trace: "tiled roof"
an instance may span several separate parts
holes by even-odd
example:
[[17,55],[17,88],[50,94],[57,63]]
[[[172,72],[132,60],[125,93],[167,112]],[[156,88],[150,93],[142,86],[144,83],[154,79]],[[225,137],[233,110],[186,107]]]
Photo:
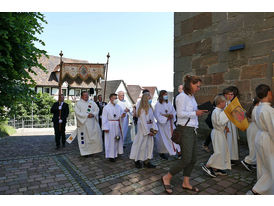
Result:
[[[37,86],[54,86],[58,87],[58,83],[55,81],[48,81],[49,77],[51,73],[60,62],[60,57],[56,56],[49,55],[49,58],[43,55],[38,61],[40,63],[47,69],[47,73],[43,71],[39,68],[35,67],[31,68],[36,72],[37,75],[30,73],[30,75],[37,84]],[[91,87],[95,88],[95,86],[92,82],[88,85],[84,83],[80,84],[82,85],[76,85],[78,84],[74,83],[70,85],[72,89],[73,88],[91,88]],[[67,58],[62,58],[64,63],[88,63],[88,61],[84,60],[80,60]],[[100,88],[100,85],[97,87]]]
[[144,86],[142,87],[144,91],[144,89],[146,89],[150,91],[151,96],[154,96],[155,90],[157,93],[157,87],[153,86]]
[[135,105],[137,101],[141,94],[142,90],[141,86],[137,85],[127,85],[127,88],[129,93],[133,100],[133,101]]

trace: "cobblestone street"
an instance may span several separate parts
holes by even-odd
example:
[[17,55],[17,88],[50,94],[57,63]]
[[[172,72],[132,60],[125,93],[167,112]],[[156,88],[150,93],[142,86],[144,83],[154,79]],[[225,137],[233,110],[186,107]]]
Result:
[[[87,158],[80,156],[77,141],[59,150],[55,150],[54,135],[44,135],[40,136],[13,136],[0,139],[0,194],[40,194],[44,195],[49,194],[88,194],[92,195],[99,194],[115,195],[116,194],[133,194],[164,195],[166,194],[161,182],[161,176],[165,174],[177,158],[169,156],[169,160],[162,160],[155,152],[153,163],[158,166],[154,169],[139,169],[135,168],[133,161],[128,159],[131,146],[131,144],[127,144],[124,154],[120,156],[116,162],[110,162],[104,158],[104,153],[93,155]],[[210,154],[200,149],[203,140],[200,136],[198,143],[198,159],[191,177],[191,183],[200,189],[199,195],[235,194],[242,195],[252,188],[256,180],[256,171],[250,172],[246,171],[240,163],[235,165],[228,176],[219,176],[216,178],[212,178],[206,175],[201,169],[200,164],[207,161]],[[173,191],[173,195],[186,195],[195,194],[195,192],[187,191],[183,190],[181,186],[182,178],[182,172],[172,179]],[[240,154],[241,160],[247,153],[247,145],[240,145]]]

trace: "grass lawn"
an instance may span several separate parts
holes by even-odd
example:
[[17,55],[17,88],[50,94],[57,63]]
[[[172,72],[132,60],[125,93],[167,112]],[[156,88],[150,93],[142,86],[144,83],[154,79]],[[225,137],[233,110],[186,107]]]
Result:
[[10,136],[11,135],[15,133],[16,131],[13,127],[9,126],[4,122],[0,122],[0,137]]

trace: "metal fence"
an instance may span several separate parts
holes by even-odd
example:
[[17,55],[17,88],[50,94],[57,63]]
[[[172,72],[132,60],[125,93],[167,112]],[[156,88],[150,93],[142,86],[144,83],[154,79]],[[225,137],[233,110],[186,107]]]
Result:
[[[52,116],[33,116],[35,117],[30,116],[27,116],[23,117],[18,117],[11,119],[8,121],[8,125],[14,127],[15,129],[22,128],[49,128],[53,127]],[[76,118],[74,114],[70,114],[67,120],[67,126],[75,126],[76,124]]]

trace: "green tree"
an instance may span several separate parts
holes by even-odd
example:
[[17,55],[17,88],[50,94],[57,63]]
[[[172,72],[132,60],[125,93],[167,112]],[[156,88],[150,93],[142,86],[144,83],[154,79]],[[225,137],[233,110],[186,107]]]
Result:
[[[37,121],[42,117],[50,119],[53,116],[50,110],[52,106],[56,101],[50,94],[46,93],[38,93],[35,97],[32,102],[28,102],[28,101],[17,104],[12,105],[8,114],[8,116],[11,120],[15,117],[17,119],[25,118],[23,119],[30,119],[33,112],[33,117],[35,121]],[[68,100],[65,100],[66,104],[67,102],[69,106],[70,115],[73,116],[74,108],[73,104],[72,106],[72,101]]]
[[42,66],[42,64],[38,63],[38,59],[43,54],[47,56],[46,51],[36,48],[35,43],[39,43],[45,46],[44,42],[36,37],[37,34],[41,34],[43,30],[41,22],[47,23],[43,14],[30,12],[2,12],[0,15],[0,84],[0,122],[7,113],[7,110],[16,104],[26,102],[31,103],[33,97],[35,97],[35,93],[33,90],[35,83],[32,79],[29,73],[35,73],[32,68],[37,67],[46,72],[46,68]]

